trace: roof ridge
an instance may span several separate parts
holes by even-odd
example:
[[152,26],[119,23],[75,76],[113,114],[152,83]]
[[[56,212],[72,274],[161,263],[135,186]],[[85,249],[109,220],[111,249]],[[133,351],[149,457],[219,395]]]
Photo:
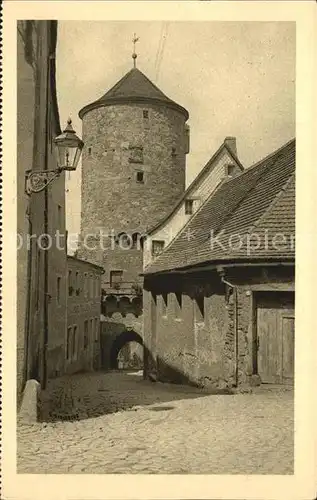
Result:
[[242,170],[243,173],[246,170],[242,164],[238,157],[224,141],[223,144],[223,145],[229,153],[234,161],[235,161]]
[[[214,195],[219,191],[218,187],[226,186],[234,181],[240,180],[242,176],[251,170],[253,170],[253,167],[250,167],[243,172],[238,176],[233,178],[226,182],[221,181],[195,213],[187,222],[179,232],[175,236],[164,249],[162,253],[158,255],[157,259],[159,259],[161,255],[165,253],[169,247],[173,244],[175,240],[183,234],[188,225],[192,223],[196,216],[200,213],[202,209],[211,198]],[[220,227],[216,228],[214,234],[216,236],[221,234],[221,231],[224,225],[227,221],[238,208],[245,199],[256,186],[257,184],[263,177],[272,166],[269,162],[263,170],[259,177],[258,177],[253,181],[252,185],[246,192],[232,208],[220,223]],[[279,155],[279,150],[285,148],[286,144],[284,146],[275,152],[259,162],[255,166],[259,166],[271,156],[273,157],[275,154]],[[206,238],[203,240],[202,244],[206,242],[210,237],[209,233]],[[149,264],[149,265],[145,267],[144,271],[154,263],[156,259]]]
[[[246,192],[237,202],[231,210],[224,218],[221,223],[219,228],[214,232],[215,236],[221,234],[222,229],[225,224],[227,221],[243,202],[247,196],[251,193],[252,190],[254,190],[258,183],[272,166],[272,165],[268,164],[263,170],[263,172],[255,179],[253,181],[252,185]],[[240,180],[243,175],[249,171],[250,171],[250,167],[249,169],[247,169],[238,176],[225,183],[224,185],[228,185],[230,181],[231,182],[238,179]],[[209,237],[209,234],[203,242],[208,241]],[[262,162],[261,162],[257,165],[260,166]]]
[[245,174],[247,171],[251,171],[249,170],[255,168],[258,166],[263,162],[269,160],[269,159],[277,154],[279,154],[284,148],[288,147],[291,143],[296,141],[296,139],[294,138],[290,140],[271,153],[259,160],[255,163],[251,165],[244,170],[241,175]]

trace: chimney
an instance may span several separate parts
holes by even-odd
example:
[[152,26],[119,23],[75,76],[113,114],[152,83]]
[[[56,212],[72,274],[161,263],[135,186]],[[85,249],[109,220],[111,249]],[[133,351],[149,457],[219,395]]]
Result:
[[236,137],[226,137],[224,141],[224,143],[233,154],[237,157],[237,150],[236,141]]

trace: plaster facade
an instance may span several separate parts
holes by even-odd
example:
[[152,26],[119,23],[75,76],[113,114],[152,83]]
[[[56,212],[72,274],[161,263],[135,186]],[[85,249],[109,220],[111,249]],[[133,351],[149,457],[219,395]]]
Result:
[[284,267],[280,266],[252,268],[247,266],[229,270],[226,278],[237,287],[237,314],[234,298],[229,289],[222,281],[216,270],[181,275],[173,274],[146,277],[144,287],[144,333],[145,355],[145,377],[154,377],[158,380],[166,382],[186,383],[201,386],[221,389],[252,384],[257,378],[256,298],[258,293],[265,291],[270,294],[277,304],[281,294],[288,293],[293,301],[294,285],[294,265]]
[[90,371],[97,370],[100,366],[100,323],[101,301],[101,276],[103,272],[102,268],[76,258],[72,256],[68,256],[67,261],[68,280],[67,281],[67,328],[64,353],[66,373],[73,373],[81,371]]
[[[17,91],[17,160],[18,176],[17,197],[18,201],[17,224],[20,243],[17,255],[18,270],[17,295],[18,299],[17,308],[17,381],[18,403],[26,380],[34,378],[44,385],[47,379],[62,373],[64,368],[64,346],[66,322],[66,280],[66,248],[59,249],[56,243],[55,235],[58,229],[63,238],[65,234],[65,178],[63,173],[44,191],[27,195],[25,191],[25,174],[27,170],[40,170],[53,169],[57,166],[53,142],[54,136],[61,134],[57,104],[55,82],[55,57],[57,33],[57,23],[53,21],[18,21],[17,44],[18,48],[17,71],[18,86]],[[56,300],[56,276],[61,276],[59,305]],[[51,236],[52,244],[46,245]]]

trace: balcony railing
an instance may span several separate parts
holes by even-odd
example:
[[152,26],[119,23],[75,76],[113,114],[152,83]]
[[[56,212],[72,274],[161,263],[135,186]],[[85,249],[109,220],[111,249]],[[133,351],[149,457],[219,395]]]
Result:
[[142,282],[126,282],[123,281],[119,282],[104,282],[102,285],[102,295],[104,296],[115,295],[119,295],[138,296],[142,295],[143,286]]

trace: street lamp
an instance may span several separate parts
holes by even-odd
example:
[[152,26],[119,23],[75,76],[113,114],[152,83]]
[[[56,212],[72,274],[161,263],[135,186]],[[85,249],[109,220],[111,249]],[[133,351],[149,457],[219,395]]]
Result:
[[58,178],[63,171],[75,171],[77,167],[84,144],[82,140],[78,137],[73,129],[71,119],[68,119],[66,128],[62,133],[54,139],[57,159],[57,168],[52,170],[36,171],[38,170],[30,170],[26,172],[26,190],[27,194],[39,192],[43,190],[56,178]]

